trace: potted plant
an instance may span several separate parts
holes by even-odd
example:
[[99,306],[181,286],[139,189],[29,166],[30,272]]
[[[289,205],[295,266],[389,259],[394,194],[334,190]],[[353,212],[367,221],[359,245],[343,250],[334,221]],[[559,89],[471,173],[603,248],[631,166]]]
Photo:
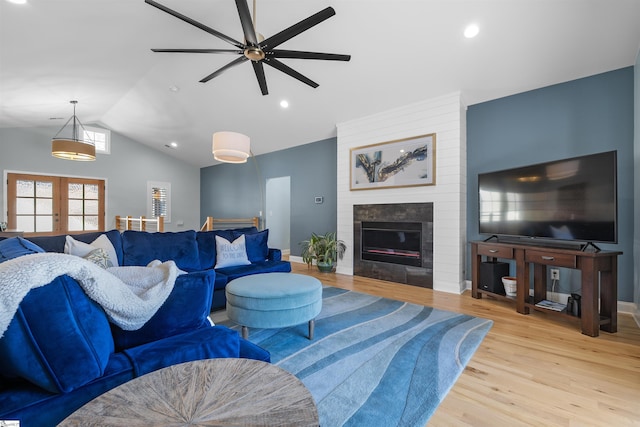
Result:
[[334,269],[336,261],[343,258],[346,248],[346,244],[341,240],[337,240],[335,232],[328,232],[323,235],[312,233],[311,238],[300,243],[302,247],[302,257],[309,267],[315,261],[318,268],[321,272],[330,272]]

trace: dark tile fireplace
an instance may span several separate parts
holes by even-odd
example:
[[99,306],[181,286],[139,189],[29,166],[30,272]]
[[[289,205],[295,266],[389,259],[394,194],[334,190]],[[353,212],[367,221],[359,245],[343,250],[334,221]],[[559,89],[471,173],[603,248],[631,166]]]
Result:
[[433,203],[405,203],[401,204],[371,204],[354,206],[354,275],[374,278],[429,288],[433,288]]

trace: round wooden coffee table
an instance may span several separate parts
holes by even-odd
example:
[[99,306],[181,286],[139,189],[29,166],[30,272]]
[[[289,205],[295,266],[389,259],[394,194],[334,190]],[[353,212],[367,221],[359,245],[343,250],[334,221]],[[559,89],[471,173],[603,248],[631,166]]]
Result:
[[178,426],[236,425],[251,426],[319,426],[319,420],[316,405],[308,389],[293,375],[274,365],[250,359],[232,359],[225,358],[202,360],[171,366],[134,379],[109,391],[86,404],[62,422],[61,426]]

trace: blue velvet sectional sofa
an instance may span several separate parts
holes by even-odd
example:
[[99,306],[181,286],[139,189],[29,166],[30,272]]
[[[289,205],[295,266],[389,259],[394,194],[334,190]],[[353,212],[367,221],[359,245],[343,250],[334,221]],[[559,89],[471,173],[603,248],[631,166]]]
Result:
[[[186,273],[178,276],[171,294],[155,315],[140,330],[126,331],[109,322],[104,310],[86,295],[78,283],[67,275],[60,276],[46,286],[31,289],[23,300],[0,341],[0,420],[20,420],[22,427],[55,425],[93,398],[131,379],[170,365],[201,359],[223,357],[238,357],[269,361],[271,357],[267,351],[239,337],[238,333],[222,326],[211,326],[207,317],[213,307],[225,307],[224,288],[229,281],[244,275],[275,271],[287,272],[291,270],[290,263],[281,260],[280,250],[266,248],[267,232],[248,229],[201,232],[151,233],[133,231],[77,234],[72,237],[78,241],[90,244],[103,233],[113,245],[119,266],[143,266],[156,259],[161,261],[174,260],[178,268]],[[0,239],[0,262],[23,255],[40,252],[64,252],[66,235],[41,237]],[[217,265],[216,235],[231,241],[242,234],[246,240],[247,264],[213,268]]]

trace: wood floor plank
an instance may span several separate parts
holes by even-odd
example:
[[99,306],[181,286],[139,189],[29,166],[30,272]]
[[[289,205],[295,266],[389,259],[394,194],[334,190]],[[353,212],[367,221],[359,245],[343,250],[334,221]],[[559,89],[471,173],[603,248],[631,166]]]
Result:
[[578,321],[574,319],[561,319],[538,312],[527,315],[517,314],[514,306],[506,302],[485,298],[478,300],[472,298],[469,291],[459,295],[444,293],[418,287],[361,277],[319,272],[314,268],[308,269],[306,265],[292,262],[293,273],[313,275],[327,285],[409,302],[490,319],[494,321],[494,325],[458,380],[430,420],[429,426],[640,426],[640,330],[630,315],[619,314],[617,334],[602,333],[596,338],[581,335]]

